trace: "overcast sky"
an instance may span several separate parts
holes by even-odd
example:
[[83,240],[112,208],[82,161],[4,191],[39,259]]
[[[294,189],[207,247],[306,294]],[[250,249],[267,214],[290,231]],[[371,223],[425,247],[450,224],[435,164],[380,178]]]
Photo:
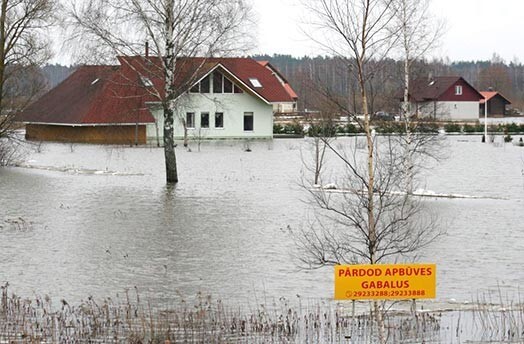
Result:
[[[497,52],[507,63],[516,60],[524,63],[524,0],[432,0],[432,11],[435,16],[442,19],[446,26],[446,31],[439,47],[431,54],[436,57],[448,58],[452,61],[465,60],[488,60]],[[302,32],[301,27],[305,27],[304,20],[304,11],[300,2],[308,0],[252,0],[255,19],[258,23],[256,33],[258,47],[252,53],[265,54],[286,54],[296,56],[311,55],[309,56],[324,55]],[[52,62],[71,64],[71,58],[64,56],[69,54],[56,54]],[[55,42],[55,50],[61,51],[60,42]]]
[[[503,57],[507,63],[517,58],[520,62],[524,62],[524,0],[432,0],[432,11],[434,15],[443,19],[446,24],[446,31],[439,48],[432,54],[441,57],[449,57],[452,61],[463,60],[490,60],[494,52]],[[254,52],[271,54],[275,53],[292,55],[297,56],[322,54],[307,39],[301,31],[302,20],[303,16],[300,0],[253,0],[255,12],[258,18],[258,49]]]

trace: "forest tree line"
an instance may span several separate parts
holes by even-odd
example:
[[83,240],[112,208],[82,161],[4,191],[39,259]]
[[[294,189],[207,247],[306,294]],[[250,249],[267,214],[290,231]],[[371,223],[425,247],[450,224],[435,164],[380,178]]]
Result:
[[[349,107],[355,113],[359,113],[360,108],[356,75],[347,67],[351,64],[341,58],[333,57],[294,57],[290,55],[257,55],[252,57],[258,60],[267,60],[285,76],[299,96],[299,110],[317,110],[323,107],[317,101],[319,97],[315,97],[315,92],[319,87],[327,89],[333,94],[347,99]],[[511,101],[513,108],[520,110],[524,109],[524,65],[516,59],[508,64],[499,56],[495,53],[490,61],[465,61],[453,62],[441,59],[429,61],[417,61],[412,68],[412,79],[423,78],[429,79],[433,76],[461,76],[479,91],[486,91],[490,88],[499,92]],[[370,107],[370,112],[385,111],[398,114],[400,101],[402,97],[403,77],[403,62],[389,59],[373,62],[375,74],[367,83]]]

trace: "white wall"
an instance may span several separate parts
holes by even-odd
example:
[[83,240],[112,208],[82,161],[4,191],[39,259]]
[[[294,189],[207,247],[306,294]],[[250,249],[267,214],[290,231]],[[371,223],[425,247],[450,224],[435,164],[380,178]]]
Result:
[[296,109],[296,103],[292,102],[285,102],[281,103],[274,103],[273,106],[273,111],[276,113],[291,113],[295,111]]
[[[437,119],[446,119],[456,121],[477,121],[479,118],[479,101],[474,102],[439,102],[437,110]],[[439,117],[439,112],[443,117],[444,118]]]
[[[467,102],[446,102],[442,101],[437,103],[431,102],[417,103],[419,115],[422,117],[429,116],[434,119],[434,114],[436,111],[436,119],[439,120],[466,121],[477,121],[479,118],[479,101]],[[415,112],[415,106],[413,103],[411,109]]]
[[[188,139],[194,139],[200,137],[203,139],[217,139],[228,138],[232,139],[245,138],[263,138],[265,139],[273,137],[273,106],[248,93],[245,92],[241,94],[185,94],[177,101],[177,105],[174,125],[175,139],[182,139],[184,134],[183,125],[181,119],[185,118],[187,112],[195,112],[195,128],[188,129]],[[160,141],[162,142],[163,132],[163,112],[161,108],[156,107],[151,110],[159,128]],[[254,125],[253,131],[243,131],[243,125],[244,112],[252,112],[254,117]],[[148,142],[152,143],[156,142],[156,131],[154,123],[147,126],[147,132]],[[201,112],[209,112],[209,128],[201,128]],[[223,128],[215,128],[215,112],[223,112]]]

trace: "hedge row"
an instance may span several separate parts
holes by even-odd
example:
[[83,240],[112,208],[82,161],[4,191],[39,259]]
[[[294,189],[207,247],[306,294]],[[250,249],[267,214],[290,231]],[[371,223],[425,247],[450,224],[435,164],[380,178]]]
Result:
[[[452,123],[444,125],[444,130],[448,133],[469,133],[484,132],[484,124],[466,124],[462,125]],[[488,132],[509,133],[520,133],[524,132],[524,124],[509,123],[509,124],[488,125]]]
[[[363,129],[351,123],[343,126],[330,123],[309,126],[307,130],[299,123],[281,125],[279,124],[274,124],[273,131],[274,134],[282,134],[302,136],[306,135],[311,136],[322,136],[329,137],[339,135],[363,133]],[[445,133],[469,133],[484,132],[484,124],[468,124],[448,123],[443,126]],[[377,133],[385,134],[406,132],[405,123],[386,121],[387,122],[375,123],[375,129]],[[509,124],[488,125],[488,132],[507,133],[524,133],[524,124],[509,123]],[[433,122],[410,122],[411,132],[428,133],[438,133],[441,126],[437,123]]]

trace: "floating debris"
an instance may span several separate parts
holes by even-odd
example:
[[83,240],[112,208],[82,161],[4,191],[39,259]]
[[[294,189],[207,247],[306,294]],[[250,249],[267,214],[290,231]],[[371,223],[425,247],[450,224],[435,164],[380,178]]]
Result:
[[61,172],[65,173],[81,175],[92,175],[115,176],[143,176],[143,173],[134,173],[113,171],[107,170],[85,169],[70,167],[43,166],[24,164],[17,164],[13,166],[15,167],[29,169],[35,169],[40,170]]

